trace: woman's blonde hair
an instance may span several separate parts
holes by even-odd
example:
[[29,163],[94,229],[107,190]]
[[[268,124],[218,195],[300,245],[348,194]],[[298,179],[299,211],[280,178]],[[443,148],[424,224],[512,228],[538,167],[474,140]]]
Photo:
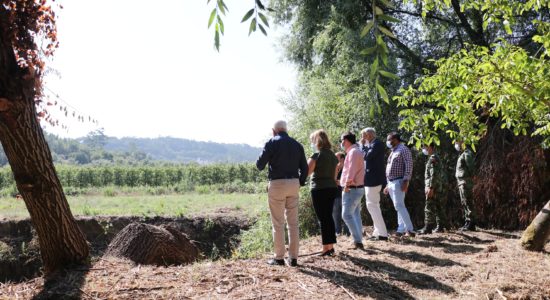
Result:
[[329,139],[327,134],[323,129],[319,129],[314,132],[310,135],[310,141],[316,145],[318,149],[326,149],[331,150],[332,146]]

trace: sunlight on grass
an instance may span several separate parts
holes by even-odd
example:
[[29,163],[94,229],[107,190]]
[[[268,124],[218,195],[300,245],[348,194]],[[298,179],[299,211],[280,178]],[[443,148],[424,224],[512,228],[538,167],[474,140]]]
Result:
[[[211,213],[221,209],[252,216],[257,214],[261,211],[267,210],[267,196],[263,194],[210,194],[190,193],[179,195],[138,195],[116,196],[92,195],[68,197],[69,204],[74,215],[79,216],[114,215],[127,216],[131,215],[138,216],[186,216],[196,214]],[[0,198],[0,218],[24,218],[29,216],[23,200],[12,198]]]

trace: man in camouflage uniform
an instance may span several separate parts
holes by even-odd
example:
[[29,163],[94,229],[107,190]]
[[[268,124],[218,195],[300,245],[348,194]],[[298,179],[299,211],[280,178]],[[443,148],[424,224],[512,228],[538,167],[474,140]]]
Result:
[[444,232],[447,222],[445,213],[446,195],[444,189],[444,187],[446,180],[444,169],[439,158],[435,153],[435,145],[433,144],[427,145],[421,150],[428,158],[425,169],[425,193],[426,197],[425,214],[425,224],[423,228],[419,230],[418,234],[429,234],[433,232]]
[[472,196],[474,167],[475,169],[473,152],[465,146],[461,141],[455,143],[455,149],[461,153],[457,162],[455,175],[457,180],[460,197],[464,212],[465,224],[460,230],[465,231],[476,231],[475,218],[475,214],[473,210]]

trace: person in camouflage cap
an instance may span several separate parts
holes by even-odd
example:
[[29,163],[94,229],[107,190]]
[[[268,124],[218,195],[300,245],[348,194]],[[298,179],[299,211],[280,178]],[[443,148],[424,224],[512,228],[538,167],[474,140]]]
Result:
[[446,181],[445,172],[439,157],[435,153],[435,146],[433,143],[425,146],[422,150],[424,155],[428,156],[425,169],[425,193],[426,197],[425,214],[425,224],[423,228],[419,230],[418,234],[429,234],[433,232],[444,232],[447,220],[445,213],[446,195],[444,188]]
[[475,214],[473,210],[472,196],[473,182],[473,178],[475,169],[474,158],[472,151],[466,147],[462,142],[459,141],[455,143],[455,149],[461,153],[457,161],[455,177],[456,177],[461,201],[463,207],[464,213],[465,225],[459,230],[466,231],[476,231]]

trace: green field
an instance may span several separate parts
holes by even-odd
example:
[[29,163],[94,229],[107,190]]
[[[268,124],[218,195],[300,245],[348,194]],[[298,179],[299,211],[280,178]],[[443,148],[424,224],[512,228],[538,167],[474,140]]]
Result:
[[[68,197],[69,204],[74,215],[79,216],[111,215],[124,216],[187,216],[199,214],[213,213],[222,209],[229,210],[233,213],[244,214],[254,216],[263,210],[267,210],[267,196],[263,194],[246,194],[242,193],[220,194],[213,194],[188,193],[184,194],[158,195],[120,195],[111,197],[102,195],[85,195]],[[12,198],[0,198],[0,218],[24,218],[29,216],[23,200]]]

